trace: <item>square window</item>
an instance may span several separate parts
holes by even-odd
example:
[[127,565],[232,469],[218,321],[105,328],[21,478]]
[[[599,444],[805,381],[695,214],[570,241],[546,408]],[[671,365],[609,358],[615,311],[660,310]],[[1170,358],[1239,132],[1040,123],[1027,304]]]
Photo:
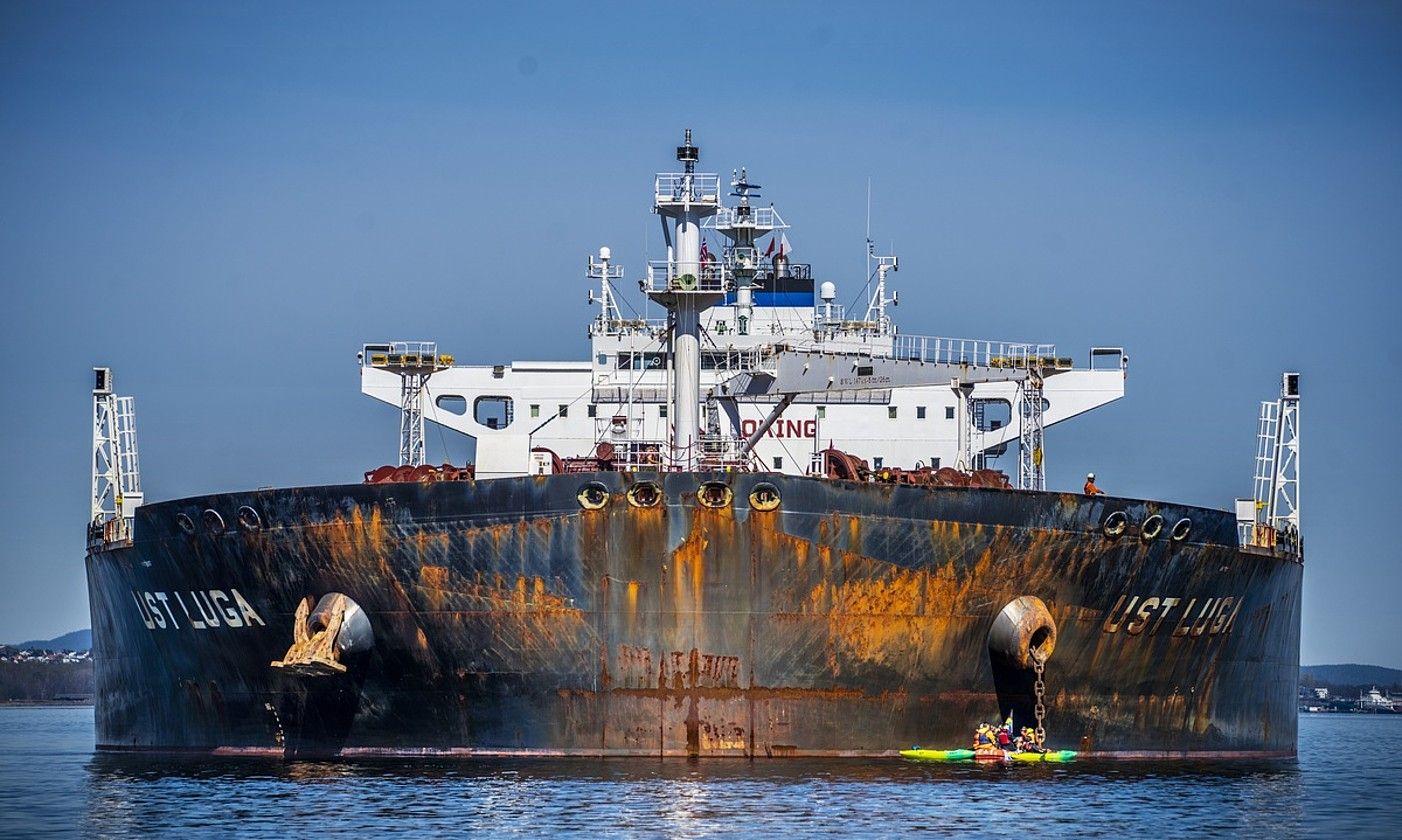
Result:
[[539,416],[540,408],[539,404],[530,404],[530,417],[534,418]]
[[931,462],[931,468],[935,470],[940,469],[940,457],[932,457]]
[[660,418],[664,418],[668,416],[668,408],[665,404],[659,406],[658,411],[658,415]]
[[773,459],[773,467],[775,470],[779,470],[783,468],[783,458],[779,456],[775,456]]
[[883,466],[883,458],[878,456],[873,458],[873,469],[881,469]]
[[951,406],[947,406],[945,410],[945,417],[948,421],[954,419],[955,413],[955,408]]
[[826,413],[826,407],[821,405],[817,406],[816,413],[817,419],[825,419]]
[[891,405],[888,409],[888,419],[897,419],[897,407]]
[[557,416],[562,417],[567,417],[568,405],[562,404],[558,406]]
[[597,416],[597,406],[593,404],[589,404],[587,407],[587,417],[593,418]]
[[917,419],[926,419],[926,406],[918,406],[916,410],[917,414],[916,415]]

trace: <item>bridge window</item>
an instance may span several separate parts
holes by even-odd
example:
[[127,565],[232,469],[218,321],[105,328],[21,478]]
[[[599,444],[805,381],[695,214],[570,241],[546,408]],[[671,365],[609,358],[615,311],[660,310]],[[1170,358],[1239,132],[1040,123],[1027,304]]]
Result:
[[462,395],[440,395],[435,400],[435,405],[441,410],[459,416],[465,415],[467,411],[467,401]]
[[589,404],[587,407],[587,416],[594,419],[597,415],[597,406],[594,404]]
[[883,466],[883,458],[878,456],[873,458],[873,469],[881,469]]
[[888,409],[888,419],[897,419],[897,407],[891,405]]
[[775,456],[773,459],[773,468],[776,470],[781,470],[783,467],[783,458],[779,456]]
[[566,417],[568,410],[568,405],[564,404],[560,404],[558,407],[557,416],[562,417]]
[[917,419],[926,419],[926,406],[917,406],[916,413]]
[[503,429],[510,425],[513,419],[513,403],[511,398],[506,396],[480,396],[474,402],[474,418],[477,423],[490,429]]
[[617,354],[617,365],[620,370],[628,369],[635,370],[660,370],[666,368],[667,356],[666,352],[622,352]]
[[668,409],[667,405],[663,404],[658,406],[658,416],[661,418],[666,418],[668,415]]
[[535,418],[539,417],[540,407],[538,404],[531,404],[529,409],[530,417]]
[[955,413],[955,409],[952,405],[945,408],[945,417],[948,421],[954,419]]
[[975,400],[974,405],[975,420],[980,431],[989,431],[996,430],[1008,425],[1011,419],[1012,404],[1005,400]]
[[817,419],[825,419],[826,415],[826,406],[819,405],[816,409],[816,413]]

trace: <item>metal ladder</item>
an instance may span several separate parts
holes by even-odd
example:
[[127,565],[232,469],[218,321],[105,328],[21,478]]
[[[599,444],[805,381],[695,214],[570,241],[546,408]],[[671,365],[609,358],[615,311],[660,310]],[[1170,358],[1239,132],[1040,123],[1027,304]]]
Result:
[[1275,401],[1262,401],[1261,407],[1258,436],[1258,451],[1255,459],[1254,494],[1258,522],[1260,521],[1261,511],[1268,509],[1273,495],[1276,472],[1276,457],[1280,418],[1280,403]]

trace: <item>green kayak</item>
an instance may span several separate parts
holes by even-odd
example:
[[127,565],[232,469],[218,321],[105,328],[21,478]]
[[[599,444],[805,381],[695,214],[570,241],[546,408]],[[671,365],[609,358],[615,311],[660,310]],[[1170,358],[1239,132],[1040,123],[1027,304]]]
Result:
[[974,751],[970,749],[937,750],[921,749],[900,750],[900,755],[904,758],[919,761],[965,761],[973,759]]

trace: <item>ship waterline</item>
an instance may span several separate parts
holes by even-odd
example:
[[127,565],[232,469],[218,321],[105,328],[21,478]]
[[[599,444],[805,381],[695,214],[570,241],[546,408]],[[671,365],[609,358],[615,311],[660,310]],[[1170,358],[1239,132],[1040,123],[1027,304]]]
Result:
[[[1237,520],[1227,512],[1157,502],[1034,491],[879,484],[766,473],[598,472],[479,480],[345,485],[225,494],[146,505],[136,510],[133,542],[93,550],[88,559],[98,685],[98,749],[331,756],[387,754],[538,754],[708,756],[881,755],[917,744],[964,744],[977,721],[1013,714],[1017,726],[1045,724],[1048,745],[1104,755],[1293,755],[1302,566],[1293,553],[1238,547]],[[999,621],[1033,621],[1021,641],[1009,643]],[[1039,695],[1034,660],[1045,662]]]

